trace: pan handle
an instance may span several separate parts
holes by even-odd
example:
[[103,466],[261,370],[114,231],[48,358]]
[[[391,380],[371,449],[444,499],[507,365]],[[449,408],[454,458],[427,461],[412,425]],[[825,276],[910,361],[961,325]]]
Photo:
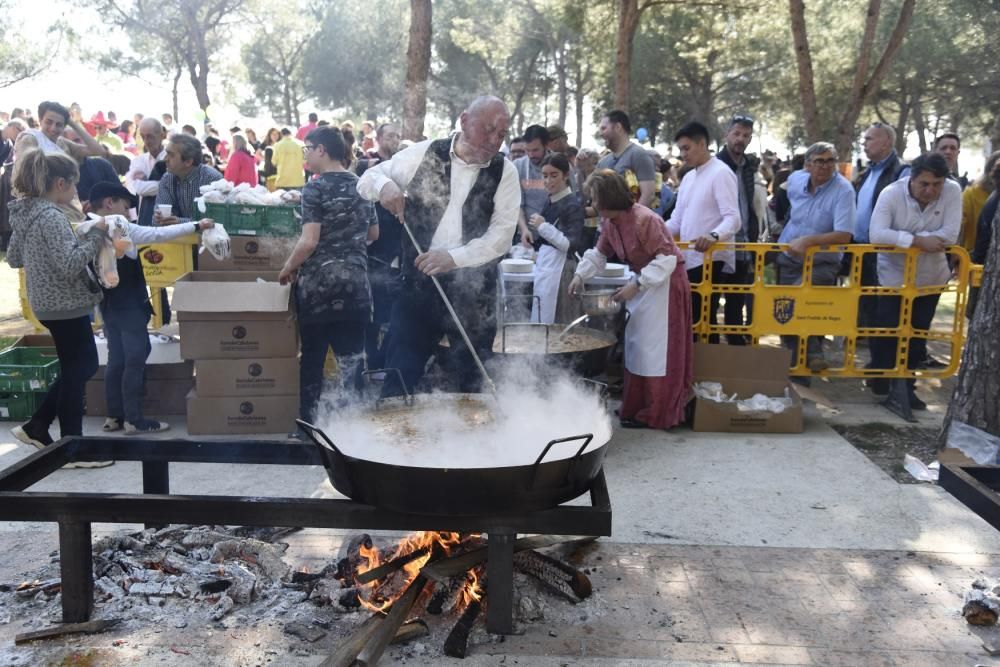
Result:
[[594,390],[597,394],[599,399],[603,404],[606,411],[608,406],[609,384],[588,378],[580,378],[580,381],[586,386]]
[[328,436],[319,428],[300,419],[296,419],[297,424],[316,445],[326,452],[333,460],[335,467],[341,471],[338,482],[343,488],[339,490],[349,497],[353,497],[353,490],[351,486],[346,458]]
[[558,444],[580,440],[584,440],[582,445],[570,460],[574,461],[579,458],[594,438],[593,434],[582,434],[580,435],[552,440],[546,445],[532,466],[531,483],[529,488],[533,488],[537,474],[538,467],[541,463],[543,459],[553,446]]

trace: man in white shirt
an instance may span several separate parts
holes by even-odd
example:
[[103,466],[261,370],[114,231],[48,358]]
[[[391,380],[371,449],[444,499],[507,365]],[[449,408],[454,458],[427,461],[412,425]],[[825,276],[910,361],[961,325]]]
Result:
[[[736,174],[722,161],[714,159],[708,149],[709,134],[705,126],[697,122],[691,122],[681,128],[674,137],[683,161],[690,169],[681,182],[677,195],[677,203],[667,225],[669,233],[675,238],[692,244],[684,253],[685,266],[691,283],[702,283],[704,272],[704,252],[712,248],[710,274],[713,285],[726,282],[722,272],[733,273],[735,268],[735,251],[721,249],[717,244],[732,241],[742,225],[739,207],[738,184]],[[692,321],[697,324],[701,318],[701,295],[692,290]],[[714,293],[710,301],[709,313],[710,323],[716,325],[720,293]],[[719,335],[710,336],[710,343],[719,343]]]
[[[451,138],[414,144],[365,172],[358,183],[358,192],[366,199],[378,202],[408,226],[420,248],[416,248],[404,231],[401,260],[402,291],[394,305],[386,345],[386,367],[400,369],[407,389],[413,391],[422,376],[427,360],[435,352],[442,335],[447,333],[460,391],[478,391],[482,379],[429,276],[438,276],[480,358],[491,356],[496,332],[496,294],[497,262],[509,248],[518,219],[521,197],[516,168],[499,152],[511,121],[506,105],[498,98],[485,96],[474,100],[460,118],[460,131]],[[382,394],[395,395],[403,391],[396,378],[388,377]]]
[[[871,218],[870,237],[873,244],[920,249],[922,253],[917,259],[916,286],[945,285],[951,276],[944,247],[956,243],[961,227],[962,200],[960,185],[949,179],[950,169],[944,157],[935,152],[917,157],[911,164],[909,177],[895,182],[886,188],[879,197]],[[881,286],[899,286],[903,285],[906,255],[881,253],[878,257],[878,279]],[[940,294],[929,294],[913,298],[910,321],[912,330],[929,330]],[[872,368],[894,368],[896,364],[897,338],[873,337],[871,341]],[[899,327],[901,296],[878,296],[875,326],[893,328]],[[907,351],[907,369],[918,368],[927,355],[926,338],[915,337],[910,339]],[[925,410],[927,405],[914,394],[915,380],[907,379],[910,409]],[[888,393],[888,381],[875,382],[874,393]]]
[[167,131],[156,118],[148,117],[139,122],[138,132],[144,144],[144,152],[132,158],[125,180],[126,187],[138,198],[139,204],[137,212],[138,224],[147,226],[152,225],[160,174],[153,174],[157,162],[165,161],[166,153],[164,142],[167,136]]

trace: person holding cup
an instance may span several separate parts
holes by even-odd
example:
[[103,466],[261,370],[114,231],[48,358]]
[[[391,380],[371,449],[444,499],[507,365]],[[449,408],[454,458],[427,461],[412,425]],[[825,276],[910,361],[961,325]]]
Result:
[[198,215],[195,200],[200,194],[200,187],[224,178],[220,172],[212,167],[202,163],[202,143],[195,137],[182,133],[171,136],[165,150],[165,160],[167,172],[159,182],[156,199],[156,208],[153,219],[155,225],[167,225],[197,221]]

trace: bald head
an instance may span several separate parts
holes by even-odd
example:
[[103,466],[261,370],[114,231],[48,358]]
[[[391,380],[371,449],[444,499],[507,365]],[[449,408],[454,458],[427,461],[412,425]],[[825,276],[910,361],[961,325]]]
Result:
[[503,101],[493,96],[481,96],[474,99],[460,117],[461,133],[456,150],[462,158],[468,162],[480,164],[489,162],[499,151],[506,137],[510,121],[510,114]]
[[163,147],[163,142],[166,137],[166,132],[159,120],[151,117],[146,117],[140,123],[138,129],[146,150],[148,152],[155,157],[159,155]]

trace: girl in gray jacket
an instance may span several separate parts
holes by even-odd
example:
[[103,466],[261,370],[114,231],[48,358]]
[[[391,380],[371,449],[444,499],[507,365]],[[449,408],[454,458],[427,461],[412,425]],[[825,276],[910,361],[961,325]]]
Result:
[[81,238],[76,235],[63,208],[75,199],[79,170],[75,160],[63,154],[46,154],[37,148],[17,157],[13,177],[13,190],[18,199],[10,204],[10,219],[12,230],[7,259],[11,267],[25,269],[28,300],[37,318],[49,331],[54,341],[61,367],[60,377],[49,389],[41,406],[28,422],[13,429],[12,433],[22,442],[41,448],[52,443],[48,427],[58,416],[61,436],[82,435],[85,384],[98,369],[98,358],[89,316],[102,297],[101,289],[88,273],[87,266],[95,257],[106,235],[107,225],[102,221],[97,223]]

